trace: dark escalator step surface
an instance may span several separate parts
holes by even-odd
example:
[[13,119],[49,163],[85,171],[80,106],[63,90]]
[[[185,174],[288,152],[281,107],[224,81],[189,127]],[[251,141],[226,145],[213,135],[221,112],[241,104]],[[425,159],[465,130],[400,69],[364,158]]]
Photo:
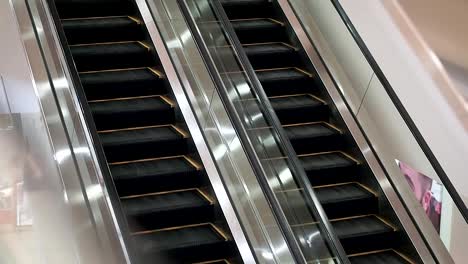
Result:
[[164,75],[159,71],[153,68],[147,67],[141,68],[119,69],[110,70],[81,72],[80,75],[81,82],[86,93],[88,100],[110,99],[114,98],[161,94],[165,94],[167,92],[164,84]]
[[330,151],[335,149],[339,149],[342,145],[342,131],[330,124],[325,122],[314,122],[312,123],[303,123],[287,125],[284,128],[297,154],[304,154],[308,152],[319,152]]
[[253,18],[251,19],[241,19],[231,20],[232,25],[241,43],[246,44],[250,43],[269,42],[281,42],[286,39],[286,35],[284,31],[283,23],[274,19],[268,18]]
[[160,252],[164,252],[170,256],[176,256],[185,261],[202,261],[208,258],[215,258],[230,254],[228,252],[232,250],[232,243],[226,235],[217,227],[213,224],[207,223],[205,224],[198,224],[164,229],[160,229],[153,231],[137,233],[133,236],[135,240],[144,254],[150,256]]
[[359,216],[335,220],[331,220],[332,225],[346,252],[350,254],[358,252],[382,249],[391,246],[395,238],[396,228],[390,225],[385,221],[375,215],[366,215],[364,216]]
[[162,125],[164,126],[142,127],[129,128],[117,130],[99,131],[101,142],[105,150],[107,159],[110,162],[141,159],[158,156],[173,156],[182,154],[186,152],[188,134],[178,127],[171,125]]
[[177,189],[182,189],[196,187],[200,186],[201,182],[200,176],[201,166],[185,156],[178,156],[174,157],[149,159],[124,162],[110,163],[110,169],[118,191],[120,196],[126,196],[147,193],[166,191]]
[[135,231],[140,231],[144,230],[166,228],[172,226],[180,226],[195,223],[201,223],[209,221],[213,218],[213,205],[214,203],[210,197],[200,189],[186,189],[167,192],[142,195],[130,196],[122,198],[122,205],[130,223],[131,228]]
[[327,119],[328,115],[328,108],[324,102],[310,94],[297,94],[299,95],[277,96],[269,97],[271,104],[277,115],[280,121],[284,125],[298,123],[312,122],[317,121],[322,121]]
[[67,38],[68,44],[81,44],[98,43],[116,41],[134,41],[143,39],[143,33],[141,23],[139,20],[130,16],[115,16],[111,17],[103,17],[63,19],[62,24]]
[[360,215],[376,213],[378,208],[378,204],[377,195],[373,191],[357,182],[350,182],[350,183],[327,185],[314,187],[314,190],[329,218],[341,218],[356,215]]
[[76,1],[64,0],[55,0],[56,6],[61,18],[72,18],[78,14],[81,17],[89,17],[117,15],[123,15],[127,14],[132,7],[131,2],[127,0],[80,0]]
[[82,44],[70,46],[71,51],[78,71],[91,71],[111,69],[145,67],[152,66],[153,62],[151,55],[149,52],[150,49],[148,45],[138,41],[131,41],[129,42],[115,42],[91,44]]
[[338,183],[339,182],[349,182],[355,176],[356,168],[359,163],[348,155],[340,151],[336,152],[329,152],[299,155],[299,158],[313,186]]
[[228,0],[221,0],[223,7],[229,18],[234,19],[254,17],[266,17],[270,15],[272,11],[271,3],[267,0],[234,0],[236,1]]
[[256,69],[277,67],[294,66],[298,64],[299,58],[297,57],[296,48],[286,43],[278,42],[272,42],[270,43],[266,43],[244,44],[243,46],[246,53],[252,65]]
[[381,251],[377,251],[373,252],[350,255],[349,258],[352,264],[411,264],[413,263],[410,259],[403,255],[393,250],[383,250]]
[[107,130],[143,126],[158,125],[172,123],[175,121],[174,110],[172,103],[166,98],[162,96],[144,96],[140,97],[120,98],[116,99],[104,100],[88,101],[98,130]]
[[286,67],[284,68],[276,68],[264,69],[256,70],[257,75],[267,95],[271,96],[284,95],[296,94],[301,93],[308,93],[314,90],[314,79],[312,74],[299,68],[291,67]]

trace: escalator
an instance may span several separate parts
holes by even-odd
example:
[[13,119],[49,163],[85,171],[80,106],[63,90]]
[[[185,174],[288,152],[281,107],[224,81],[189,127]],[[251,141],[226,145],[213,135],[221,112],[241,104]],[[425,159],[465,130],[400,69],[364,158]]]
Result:
[[[376,179],[340,117],[328,94],[303,50],[286,18],[275,1],[263,0],[220,0],[225,12],[254,70],[300,161],[351,263],[421,263],[420,259],[409,239],[382,192]],[[299,240],[303,243],[316,232],[317,222],[300,224],[292,227],[309,231],[307,236]]]
[[110,197],[117,200],[125,216],[126,228],[131,246],[140,263],[153,262],[156,257],[164,259],[163,263],[240,263],[239,254],[217,202],[182,116],[179,111],[163,69],[133,0],[56,0],[48,3],[62,30],[62,44],[65,51],[71,54],[81,86],[77,94],[82,93],[81,104],[84,112],[89,114],[88,125],[97,138],[96,149],[103,149],[111,177],[110,181],[115,187],[117,197]]

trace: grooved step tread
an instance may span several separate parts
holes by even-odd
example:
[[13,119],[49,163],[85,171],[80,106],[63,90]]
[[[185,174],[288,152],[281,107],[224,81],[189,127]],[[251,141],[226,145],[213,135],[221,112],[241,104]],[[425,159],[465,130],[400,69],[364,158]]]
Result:
[[170,104],[160,96],[150,97],[138,98],[138,97],[119,100],[90,101],[90,105],[93,115],[108,115],[129,113],[148,112],[154,112],[167,110],[173,108]]
[[266,18],[256,18],[252,19],[245,19],[231,20],[232,26],[233,26],[235,30],[240,30],[245,31],[243,30],[266,29],[273,29],[282,28],[283,24],[278,21],[272,19]]
[[270,55],[287,54],[291,54],[296,52],[295,48],[291,46],[287,45],[283,43],[259,43],[255,44],[243,45],[243,47],[245,51],[248,56],[261,55]]
[[377,234],[390,233],[395,231],[395,229],[384,222],[373,214],[368,216],[358,217],[343,220],[335,221],[331,220],[337,235],[340,239],[344,239],[352,237],[362,237],[370,235]]
[[193,173],[197,171],[197,168],[195,167],[182,156],[176,156],[178,157],[165,158],[150,160],[130,162],[122,164],[110,164],[110,167],[113,177],[116,181],[129,179],[148,178],[160,176],[164,178],[168,178],[173,177],[174,174],[187,173]]
[[210,206],[211,202],[196,189],[188,189],[190,190],[179,191],[160,193],[156,193],[152,195],[137,196],[133,198],[131,197],[122,199],[122,205],[126,214],[130,216],[141,215],[147,215],[147,214],[181,210],[189,208],[196,208]]
[[349,183],[347,184],[343,184],[333,185],[321,187],[320,186],[313,188],[316,194],[322,204],[326,204],[343,202],[364,199],[375,198],[375,195],[367,190],[357,183]]
[[275,111],[290,110],[297,108],[312,108],[319,107],[324,105],[324,103],[311,96],[307,94],[302,94],[304,95],[296,95],[276,97],[271,97],[269,98],[272,106]]
[[410,264],[414,263],[402,255],[393,250],[386,250],[384,251],[378,251],[360,254],[353,255],[349,256],[349,260],[350,260],[352,264]]
[[299,157],[306,171],[323,170],[321,169],[338,168],[349,167],[357,164],[351,159],[340,152],[329,152],[331,153],[326,153],[314,155],[300,155]]
[[138,128],[110,131],[103,131],[99,133],[101,141],[104,147],[105,147],[134,144],[141,144],[154,142],[169,141],[179,140],[184,138],[184,136],[172,126],[158,126],[156,127]]
[[257,70],[256,72],[258,77],[261,82],[267,82],[288,81],[307,80],[311,78],[311,75],[303,71],[298,68],[279,68],[277,69],[261,70]]
[[198,225],[179,228],[175,228],[139,234],[134,235],[143,252],[181,249],[185,249],[193,247],[210,246],[217,244],[226,242],[226,240],[210,223],[205,225]]
[[89,18],[65,19],[62,20],[62,25],[64,28],[64,30],[77,29],[84,29],[107,28],[124,27],[138,25],[138,22],[128,16],[110,16],[108,17],[103,17],[95,18],[93,17]]
[[340,135],[340,133],[337,129],[333,128],[328,125],[324,123],[308,123],[310,124],[305,123],[305,124],[286,126],[284,128],[290,140],[308,139],[317,138],[321,138]]

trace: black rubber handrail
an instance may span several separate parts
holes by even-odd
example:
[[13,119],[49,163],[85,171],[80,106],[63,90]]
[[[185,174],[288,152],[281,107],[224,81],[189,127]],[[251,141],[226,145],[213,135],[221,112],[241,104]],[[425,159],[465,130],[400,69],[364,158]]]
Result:
[[95,125],[93,121],[93,117],[83,88],[80,79],[78,72],[75,65],[71,51],[69,48],[67,39],[57,10],[55,5],[54,0],[46,0],[50,13],[64,54],[65,60],[68,66],[72,84],[75,89],[79,104],[84,117],[85,122],[88,128],[88,132],[91,136],[92,146],[96,155],[99,166],[109,195],[110,203],[114,210],[115,216],[120,229],[121,235],[129,257],[132,262],[137,259],[137,255],[135,253],[130,235],[131,234],[127,220],[123,211],[115,184],[113,180],[101,142]]
[[[235,53],[250,80],[252,87],[267,121],[272,127],[274,131],[273,135],[286,156],[289,167],[299,185],[303,190],[306,201],[315,218],[319,220],[319,229],[325,234],[324,239],[334,254],[340,261],[340,263],[350,263],[350,262],[321,205],[293,148],[271,105],[267,96],[251,65],[245,52],[219,0],[210,0],[213,10],[218,18]],[[210,58],[209,51],[204,41],[192,16],[185,0],[178,0],[179,5],[191,31],[196,41],[205,63],[220,93],[220,96],[242,142],[250,142],[249,136],[241,129],[237,129],[244,126],[241,120],[236,113],[235,107],[226,91],[218,88],[224,87],[222,79],[216,74],[217,70]],[[301,260],[295,263],[302,263],[302,249],[297,244],[296,238],[290,229],[289,224],[267,180],[264,176],[264,172],[253,147],[249,144],[243,144],[244,147],[259,181],[274,211],[280,226],[297,261]]]
[[369,50],[348,16],[338,0],[331,0],[331,1],[353,38],[375,74],[379,80],[409,129],[425,155],[442,182],[444,186],[451,196],[453,200],[466,222],[468,223],[468,208],[455,188],[449,177],[444,170],[420,132],[409,114],[403,105],[398,96]]

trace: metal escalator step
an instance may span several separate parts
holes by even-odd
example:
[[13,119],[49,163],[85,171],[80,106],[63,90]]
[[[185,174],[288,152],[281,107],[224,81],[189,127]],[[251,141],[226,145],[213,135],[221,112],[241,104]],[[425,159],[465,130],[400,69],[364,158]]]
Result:
[[328,116],[328,108],[325,103],[312,95],[308,94],[297,94],[299,95],[277,96],[273,97],[269,97],[270,102],[278,117],[280,121],[283,125],[308,122],[321,121],[325,120]]
[[131,11],[131,2],[126,0],[102,0],[98,1],[94,0],[76,0],[72,1],[68,0],[56,0],[54,1],[61,18],[85,17],[104,16],[114,16],[123,15],[127,14],[130,9]]
[[149,51],[151,50],[148,45],[138,41],[132,41],[128,42],[119,42],[101,43],[78,45],[69,46],[77,69],[80,72],[85,71],[91,71],[113,69],[147,67],[153,64],[152,56]]
[[80,72],[80,79],[88,100],[113,99],[113,98],[139,96],[160,94],[164,94],[167,92],[164,84],[164,75],[156,69],[148,67],[141,68],[118,69],[112,70],[96,71]]
[[357,252],[376,250],[393,246],[397,229],[382,219],[375,215],[364,215],[366,216],[361,216],[332,220],[331,219],[332,225],[346,252],[350,254]]
[[[314,81],[314,76],[310,73],[299,68],[293,67],[288,67],[284,68],[276,68],[256,70],[257,75],[267,95],[272,96],[290,95],[293,94],[309,93],[315,89]],[[274,55],[271,60],[275,59]]]
[[63,19],[62,24],[69,45],[78,44],[97,43],[119,41],[129,41],[142,40],[144,37],[140,21],[130,16],[117,16],[113,17],[93,17],[74,19]]
[[303,123],[287,125],[284,128],[297,154],[302,154],[306,153],[330,151],[335,149],[339,149],[343,144],[342,131],[330,124],[325,122],[315,122],[311,123]]
[[196,223],[201,223],[209,221],[213,218],[213,200],[200,189],[185,189],[166,192],[124,197],[121,199],[123,208],[133,231],[140,231],[144,230],[166,228],[170,226],[178,226]]
[[390,249],[389,250],[373,251],[374,252],[362,253],[348,256],[352,264],[410,264],[414,263],[407,257],[401,254],[394,250]]
[[105,151],[108,162],[113,162],[117,161],[142,159],[151,157],[168,156],[180,155],[187,152],[186,143],[187,145],[186,138],[188,138],[188,134],[184,131],[172,125],[165,125],[161,126],[139,127],[116,130],[99,131],[100,139]]
[[265,0],[220,0],[226,13],[230,19],[236,19],[254,17],[269,17],[273,15],[273,5],[271,1]]
[[350,183],[326,185],[324,186],[317,186],[313,188],[322,205],[326,213],[329,218],[341,218],[359,214],[359,215],[376,213],[378,209],[378,204],[377,195],[370,189],[356,182],[350,182]]
[[297,65],[299,61],[298,55],[296,51],[296,48],[288,44],[279,42],[274,42],[270,43],[260,43],[248,44],[242,45],[254,69],[259,69],[284,67],[293,66]]
[[98,130],[106,130],[142,126],[147,126],[173,123],[175,119],[173,105],[171,105],[165,97],[159,96],[146,96],[142,97],[136,97],[107,100],[88,101]]
[[332,152],[328,152],[308,154],[299,155],[299,158],[311,182],[312,186],[316,186],[328,184],[333,184],[343,182],[348,182],[352,180],[356,173],[356,168],[359,163],[348,155],[339,151]]
[[268,18],[253,18],[251,19],[238,19],[230,20],[233,27],[241,43],[245,44],[249,43],[268,42],[280,42],[285,41],[287,37],[285,32],[283,23],[274,19]]
[[173,157],[149,159],[126,162],[112,163],[109,164],[110,170],[120,196],[125,196],[164,191],[197,187],[201,185],[201,166],[184,156],[176,156]]
[[176,256],[180,260],[184,260],[184,262],[195,261],[202,261],[207,259],[220,258],[225,255],[228,255],[231,250],[232,243],[229,239],[218,227],[211,223],[199,224],[161,229],[145,232],[136,233],[133,238],[137,243],[142,254],[148,256],[160,254],[165,254],[170,258]]

